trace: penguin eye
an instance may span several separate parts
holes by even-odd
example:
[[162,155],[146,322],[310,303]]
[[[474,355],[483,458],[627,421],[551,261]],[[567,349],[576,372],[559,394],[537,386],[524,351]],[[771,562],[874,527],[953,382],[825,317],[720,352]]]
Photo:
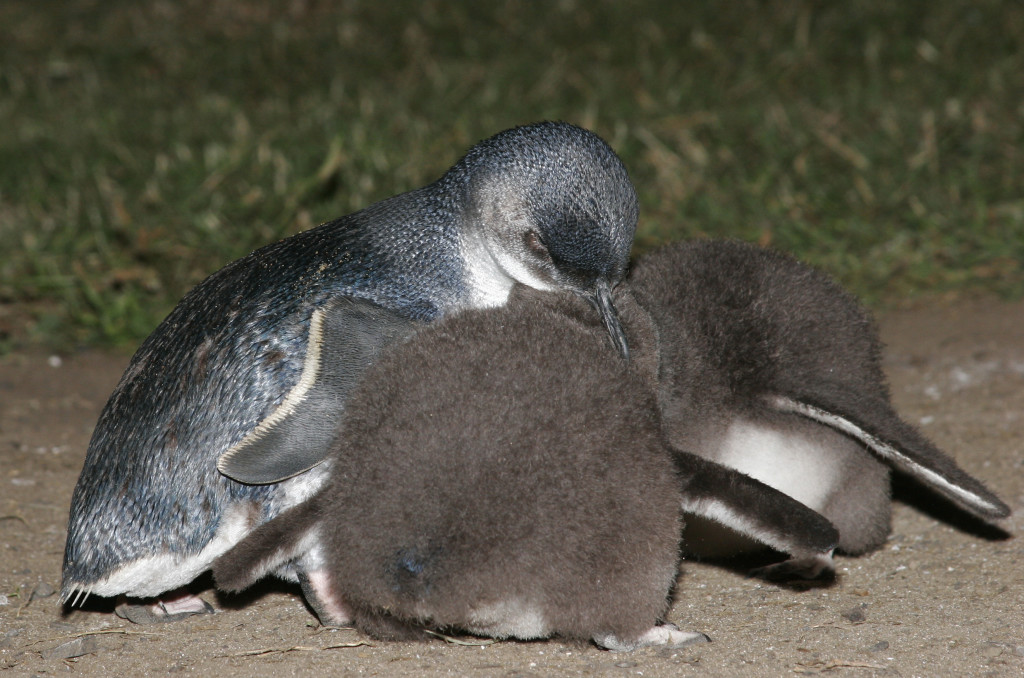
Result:
[[524,234],[523,239],[526,246],[532,253],[543,258],[549,258],[550,255],[546,247],[540,237],[535,231],[529,230]]

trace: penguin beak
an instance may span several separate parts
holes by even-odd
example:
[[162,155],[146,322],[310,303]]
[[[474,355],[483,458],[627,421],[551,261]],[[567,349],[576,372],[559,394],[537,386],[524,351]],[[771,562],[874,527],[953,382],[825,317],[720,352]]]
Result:
[[629,360],[629,346],[613,303],[609,283],[605,280],[598,280],[596,288],[596,292],[590,300],[600,313],[603,323],[609,334],[613,344],[624,360]]

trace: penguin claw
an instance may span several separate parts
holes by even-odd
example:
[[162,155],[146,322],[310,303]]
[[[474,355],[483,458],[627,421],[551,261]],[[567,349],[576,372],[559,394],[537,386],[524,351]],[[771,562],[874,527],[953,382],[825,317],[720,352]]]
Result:
[[122,602],[116,606],[114,611],[117,616],[136,624],[143,625],[174,622],[199,614],[215,614],[214,608],[210,604],[198,597],[190,594],[185,594],[171,598],[159,599],[152,603],[147,604]]

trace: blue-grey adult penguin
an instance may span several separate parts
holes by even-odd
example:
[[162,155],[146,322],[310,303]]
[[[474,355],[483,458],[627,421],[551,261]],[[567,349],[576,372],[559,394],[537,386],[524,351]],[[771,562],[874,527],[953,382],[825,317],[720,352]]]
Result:
[[[501,306],[516,281],[540,290],[571,290],[596,306],[620,354],[628,351],[609,293],[625,274],[638,214],[636,195],[622,162],[599,136],[567,123],[544,122],[507,130],[476,145],[436,182],[270,245],[229,264],[191,290],[139,348],[99,417],[72,500],[63,570],[62,599],[74,603],[89,595],[149,598],[185,586],[251,529],[309,495],[325,476],[321,463],[335,433],[348,392],[381,347],[448,313],[467,308]],[[206,606],[188,595],[155,611],[188,613]]]
[[[671,245],[640,258],[625,284],[652,317],[658,329],[660,400],[667,434],[674,445],[739,470],[795,498],[827,517],[840,530],[839,550],[860,555],[881,545],[890,532],[890,467],[903,471],[982,519],[997,519],[1009,515],[1009,507],[897,415],[892,406],[881,364],[881,345],[872,318],[836,281],[785,254],[734,241],[698,241]],[[698,529],[699,521],[689,521],[687,548],[705,555],[723,555],[752,545],[747,539],[721,545],[722,534]],[[814,576],[822,570],[817,560],[811,564],[792,562],[764,570],[766,574]]]
[[348,400],[344,436],[336,440],[330,479],[317,495],[260,527],[213,564],[217,586],[236,591],[291,561],[310,576],[310,604],[326,624],[352,624],[380,639],[428,640],[423,630],[461,628],[487,637],[533,639],[556,635],[619,651],[652,645],[679,646],[706,640],[705,635],[663,623],[677,575],[682,510],[719,517],[782,550],[827,558],[838,534],[824,518],[784,495],[731,469],[668,447],[662,435],[653,383],[640,368],[653,336],[623,298],[619,310],[635,361],[624,362],[608,347],[598,320],[579,299],[517,287],[506,307],[451,315],[384,351]]

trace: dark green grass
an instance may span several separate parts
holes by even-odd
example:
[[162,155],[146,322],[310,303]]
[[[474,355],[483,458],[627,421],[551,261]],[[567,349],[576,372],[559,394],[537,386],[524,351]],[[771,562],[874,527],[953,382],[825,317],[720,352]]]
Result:
[[564,119],[595,129],[620,152],[643,198],[638,251],[678,238],[731,236],[772,244],[826,269],[875,307],[928,294],[983,290],[1014,297],[1024,290],[1024,4],[1011,1],[688,2],[399,2],[7,0],[0,4],[0,347],[24,340],[52,345],[133,344],[150,331],[186,289],[230,260],[266,243],[435,179],[474,142],[510,126],[540,119]]

